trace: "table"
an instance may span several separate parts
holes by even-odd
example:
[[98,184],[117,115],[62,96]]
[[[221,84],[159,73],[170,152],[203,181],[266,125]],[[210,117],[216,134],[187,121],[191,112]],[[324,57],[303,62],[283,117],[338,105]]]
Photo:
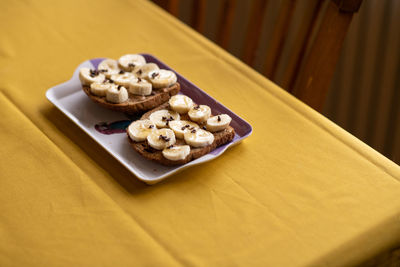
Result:
[[[2,4],[0,50],[0,125],[1,129],[0,170],[0,266],[7,266],[248,266],[336,266],[360,263],[400,243],[400,168],[396,165],[321,115],[307,107],[274,84],[151,3],[144,1],[12,1]],[[69,79],[78,64],[89,58],[102,57],[118,58],[121,54],[147,52],[155,55],[253,125],[253,134],[241,144],[230,149],[221,157],[211,162],[188,169],[155,186],[147,186],[140,182],[45,99],[45,93],[48,88]]]

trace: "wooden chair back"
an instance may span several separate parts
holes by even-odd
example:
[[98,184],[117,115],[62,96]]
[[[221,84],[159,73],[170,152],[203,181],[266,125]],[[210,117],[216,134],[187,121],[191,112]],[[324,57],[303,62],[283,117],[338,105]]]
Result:
[[[278,8],[273,11],[277,13],[273,29],[270,34],[266,45],[261,42],[263,36],[264,24],[269,9],[273,0],[254,0],[249,2],[251,6],[243,47],[240,58],[250,66],[255,67],[256,61],[260,61],[260,54],[264,55],[262,67],[259,71],[264,75],[316,110],[321,111],[335,71],[337,61],[339,57],[342,45],[352,18],[353,14],[359,10],[362,0],[321,0],[307,1],[306,15],[301,18],[294,19],[294,15],[301,1],[297,0],[279,0]],[[216,41],[221,47],[228,49],[232,37],[235,14],[237,12],[238,0],[220,0],[220,10]],[[204,34],[204,26],[207,18],[206,9],[207,5],[215,4],[216,1],[198,0],[193,0],[190,23],[193,28]],[[152,0],[175,16],[179,15],[180,0]]]

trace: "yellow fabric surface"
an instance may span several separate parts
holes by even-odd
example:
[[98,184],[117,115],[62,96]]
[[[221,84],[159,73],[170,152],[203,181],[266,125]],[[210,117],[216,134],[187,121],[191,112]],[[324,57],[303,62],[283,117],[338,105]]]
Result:
[[[127,266],[131,265],[160,266],[319,266],[323,265],[336,266],[360,263],[400,243],[400,168],[390,161],[286,93],[278,87],[147,1],[3,1],[0,17],[1,32],[0,45],[0,142],[0,266]],[[253,134],[239,145],[227,150],[225,154],[213,161],[188,169],[154,186],[147,186],[140,182],[44,98],[46,89],[69,79],[74,69],[85,60],[98,57],[116,58],[123,54],[137,52],[152,53],[253,125]]]

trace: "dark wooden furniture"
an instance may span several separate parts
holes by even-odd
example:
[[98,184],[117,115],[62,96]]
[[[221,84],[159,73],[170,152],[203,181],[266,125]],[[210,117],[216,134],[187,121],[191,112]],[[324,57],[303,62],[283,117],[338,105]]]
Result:
[[[250,2],[251,6],[250,15],[241,59],[250,66],[254,66],[257,55],[256,52],[262,49],[266,50],[262,73],[298,98],[318,111],[321,111],[334,74],[336,63],[339,57],[342,45],[354,13],[359,10],[362,0],[317,0],[309,2],[310,15],[299,22],[293,22],[293,15],[299,1],[293,0],[283,0],[279,6],[277,19],[268,44],[267,48],[260,47],[260,39],[263,33],[263,22],[267,13],[270,0],[254,0]],[[238,4],[238,0],[221,0],[220,5],[220,11],[216,42],[222,47],[227,49],[233,32],[234,15]],[[204,26],[207,18],[206,9],[207,4],[216,4],[205,0],[194,0],[192,5],[191,20],[191,27],[204,34]],[[283,48],[288,39],[288,34],[292,23],[300,23],[296,37],[290,41],[293,42],[291,51],[286,57],[284,70],[277,77],[277,69],[282,60]],[[179,14],[180,0],[153,0],[159,5],[175,16]]]

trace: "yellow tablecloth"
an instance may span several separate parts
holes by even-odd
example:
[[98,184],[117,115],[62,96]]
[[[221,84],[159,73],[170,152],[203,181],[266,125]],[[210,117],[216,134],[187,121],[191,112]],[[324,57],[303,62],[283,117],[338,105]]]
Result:
[[[275,85],[152,4],[145,1],[10,1],[3,1],[0,16],[0,142],[0,266],[176,266],[292,266],[357,264],[399,243],[400,238],[400,168],[352,136],[292,97]],[[155,186],[145,186],[45,99],[47,88],[68,80],[76,66],[87,59],[98,57],[117,58],[120,54],[146,52],[155,55],[252,124],[254,131],[250,137],[214,161],[188,169]]]

